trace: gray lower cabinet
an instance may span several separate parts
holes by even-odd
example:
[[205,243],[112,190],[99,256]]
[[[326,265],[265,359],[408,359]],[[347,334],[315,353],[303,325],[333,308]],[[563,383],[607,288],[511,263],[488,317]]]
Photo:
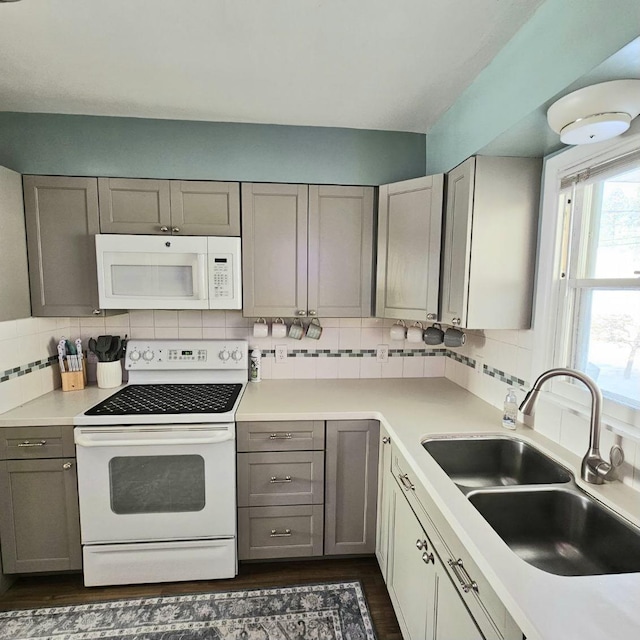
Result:
[[378,478],[378,444],[379,422],[370,420],[346,421],[300,421],[238,422],[237,430],[238,464],[238,544],[240,560],[350,554],[371,554],[375,552],[376,529],[376,498]]
[[[5,428],[0,435],[0,542],[3,570],[7,574],[69,570],[80,570],[82,566],[76,468],[73,453],[72,427],[40,427],[36,428]],[[61,454],[65,457],[46,457]]]
[[98,178],[99,190],[100,228],[101,233],[240,236],[240,224],[239,183],[227,182],[109,178]]
[[242,185],[243,293],[243,314],[249,317],[292,317],[296,316],[339,317],[369,317],[372,312],[374,190],[369,187],[321,186],[246,183]]
[[326,483],[325,506],[325,555],[356,554],[371,554],[375,552],[376,538],[376,504],[378,473],[379,422],[372,420],[346,420],[342,421],[326,421]]
[[94,235],[99,232],[97,178],[89,178],[48,176],[24,176],[23,180],[32,316],[75,316],[102,315],[99,308]]

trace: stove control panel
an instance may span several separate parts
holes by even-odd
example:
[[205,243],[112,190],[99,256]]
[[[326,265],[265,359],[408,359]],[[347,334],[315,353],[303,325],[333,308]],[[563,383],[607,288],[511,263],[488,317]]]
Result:
[[126,350],[125,365],[127,370],[177,370],[181,369],[200,370],[246,370],[248,366],[248,346],[247,341],[241,340],[145,340],[133,339],[128,341]]

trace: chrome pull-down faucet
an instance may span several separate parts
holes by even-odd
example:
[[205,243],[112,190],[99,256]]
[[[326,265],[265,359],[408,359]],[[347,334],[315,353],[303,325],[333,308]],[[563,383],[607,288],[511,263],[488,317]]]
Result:
[[581,479],[589,483],[601,484],[606,480],[613,480],[615,470],[624,460],[622,449],[616,444],[611,450],[609,463],[601,457],[599,449],[600,435],[600,424],[602,405],[602,393],[594,380],[582,372],[566,368],[553,368],[541,374],[537,379],[520,406],[520,411],[525,415],[531,415],[541,387],[546,381],[559,376],[567,376],[580,381],[590,390],[592,402],[591,407],[589,447],[582,461],[581,470]]

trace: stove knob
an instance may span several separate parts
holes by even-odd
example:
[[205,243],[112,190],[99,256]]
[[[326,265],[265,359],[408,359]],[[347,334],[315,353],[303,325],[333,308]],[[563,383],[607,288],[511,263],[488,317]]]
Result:
[[129,354],[130,361],[131,360],[135,362],[136,362],[140,359],[141,355],[139,351],[135,350]]
[[220,359],[225,362],[229,360],[230,356],[230,354],[228,350],[224,349],[218,353]]
[[236,349],[232,352],[231,356],[233,360],[237,362],[241,360],[243,356],[242,352],[238,349]]
[[143,354],[143,358],[145,361],[149,361],[153,360],[154,356],[154,352],[150,350],[146,350]]

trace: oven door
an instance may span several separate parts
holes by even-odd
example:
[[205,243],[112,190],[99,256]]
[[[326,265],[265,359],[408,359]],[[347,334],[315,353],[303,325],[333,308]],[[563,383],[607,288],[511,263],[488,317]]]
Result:
[[182,540],[205,538],[234,537],[236,532],[235,443],[235,424],[230,423],[215,425],[156,425],[100,427],[75,427],[74,434],[77,452],[78,482],[82,544],[117,542]]

